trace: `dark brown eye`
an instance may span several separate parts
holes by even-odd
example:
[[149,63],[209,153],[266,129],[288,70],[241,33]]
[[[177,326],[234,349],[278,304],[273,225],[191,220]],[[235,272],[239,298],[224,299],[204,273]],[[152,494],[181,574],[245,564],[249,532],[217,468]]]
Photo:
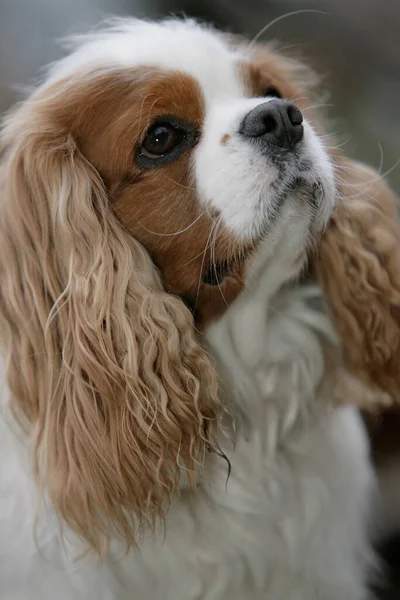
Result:
[[141,154],[150,158],[155,158],[160,157],[170,152],[179,145],[181,144],[185,137],[185,132],[167,123],[159,123],[152,126],[148,131],[141,147]]
[[261,96],[265,97],[269,97],[282,98],[282,95],[276,87],[271,86],[263,89],[261,93]]

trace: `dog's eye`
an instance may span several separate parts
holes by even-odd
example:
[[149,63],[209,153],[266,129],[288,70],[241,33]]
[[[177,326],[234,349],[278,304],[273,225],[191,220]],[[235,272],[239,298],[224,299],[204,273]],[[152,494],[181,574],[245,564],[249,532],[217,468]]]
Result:
[[158,123],[149,128],[141,148],[141,154],[149,158],[156,158],[161,157],[170,152],[179,145],[180,145],[185,138],[185,132],[167,123]]
[[276,87],[270,86],[271,87],[264,88],[261,93],[261,96],[266,97],[273,97],[281,99],[282,98],[282,94],[280,92]]

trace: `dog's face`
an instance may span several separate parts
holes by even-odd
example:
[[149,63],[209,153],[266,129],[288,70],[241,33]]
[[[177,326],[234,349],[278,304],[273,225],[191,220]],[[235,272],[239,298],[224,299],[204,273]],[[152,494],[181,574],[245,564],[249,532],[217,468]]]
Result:
[[297,259],[326,223],[333,204],[334,186],[331,163],[323,146],[307,117],[310,101],[294,66],[266,49],[250,48],[192,23],[172,21],[158,24],[134,22],[122,29],[88,40],[53,73],[52,93],[62,90],[63,96],[54,118],[72,134],[81,151],[100,174],[107,187],[111,203],[126,229],[145,246],[161,273],[167,289],[183,298],[196,316],[198,325],[203,325],[219,316],[244,287],[248,259],[261,240],[265,240],[264,253],[272,255],[281,245],[286,264]]
[[253,253],[267,262],[272,256],[283,281],[300,270],[308,246],[321,233],[333,206],[334,186],[331,162],[309,119],[312,111],[303,69],[264,48],[252,47],[190,22],[149,23],[130,21],[82,39],[71,54],[53,67],[44,83],[5,120],[0,140],[4,150],[0,174],[0,281],[0,336],[8,357],[8,377],[13,413],[31,428],[34,471],[42,489],[46,490],[59,516],[98,551],[105,540],[117,535],[131,545],[141,527],[149,527],[163,514],[184,473],[191,482],[209,447],[215,446],[220,408],[216,370],[200,342],[193,323],[204,327],[222,314],[247,285]]

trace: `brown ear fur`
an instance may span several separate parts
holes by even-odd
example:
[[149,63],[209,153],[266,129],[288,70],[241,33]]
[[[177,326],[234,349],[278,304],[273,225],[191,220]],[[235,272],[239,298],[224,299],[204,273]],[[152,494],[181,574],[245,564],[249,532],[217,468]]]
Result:
[[357,378],[367,384],[360,396],[366,408],[375,408],[378,397],[385,404],[389,399],[400,403],[400,225],[397,213],[397,199],[378,174],[362,165],[348,160],[342,160],[338,165],[338,177],[340,181],[340,195],[337,202],[337,208],[323,237],[315,263],[317,277],[322,288],[344,348],[346,368]]
[[8,118],[2,133],[3,158],[0,175],[0,277],[2,289],[0,301],[0,340],[6,351],[12,412],[30,430],[34,471],[41,490],[47,493],[59,516],[100,553],[111,536],[120,536],[130,547],[140,529],[153,525],[156,518],[162,517],[184,469],[190,481],[213,439],[219,409],[216,372],[196,338],[192,316],[181,300],[166,293],[146,250],[124,230],[112,212],[103,183],[91,164],[81,155],[72,138],[49,121],[46,98],[30,101]]

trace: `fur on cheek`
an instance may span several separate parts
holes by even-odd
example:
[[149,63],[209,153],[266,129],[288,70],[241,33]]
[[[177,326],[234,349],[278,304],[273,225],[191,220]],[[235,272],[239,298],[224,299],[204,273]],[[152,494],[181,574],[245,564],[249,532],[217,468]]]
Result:
[[397,212],[397,199],[377,174],[361,165],[348,161],[344,161],[339,167],[339,175],[343,178],[337,208],[322,239],[315,262],[317,276],[344,348],[346,369],[367,387],[356,384],[349,374],[343,377],[339,389],[356,396],[356,401],[364,407],[374,409],[381,403],[400,402],[400,228]]
[[102,553],[112,537],[122,538],[128,547],[136,543],[138,534],[162,518],[184,472],[191,485],[209,447],[214,444],[219,412],[217,373],[196,337],[192,316],[181,301],[165,292],[157,272],[144,248],[123,229],[111,210],[102,181],[68,136],[56,134],[39,112],[24,120],[18,113],[10,118],[1,139],[6,150],[1,168],[0,273],[2,292],[0,299],[0,334],[7,358],[12,412],[31,434],[33,468],[41,491],[48,496],[58,515],[97,552]]

